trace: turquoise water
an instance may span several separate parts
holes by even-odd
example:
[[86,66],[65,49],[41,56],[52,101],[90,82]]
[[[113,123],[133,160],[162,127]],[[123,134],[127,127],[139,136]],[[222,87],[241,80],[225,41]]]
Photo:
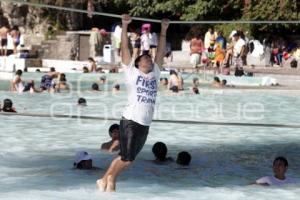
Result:
[[[248,185],[261,176],[272,175],[272,160],[279,155],[285,155],[288,159],[290,164],[287,175],[299,179],[300,158],[299,160],[300,144],[299,129],[265,128],[257,127],[220,126],[152,123],[148,139],[144,148],[133,165],[119,177],[117,185],[118,193],[113,194],[97,192],[95,182],[105,171],[116,154],[108,154],[99,150],[101,143],[109,139],[107,132],[109,125],[118,121],[83,120],[13,116],[0,116],[1,137],[0,166],[0,199],[137,199],[269,199],[281,197],[283,199],[298,199],[299,185],[281,188],[250,186]],[[188,120],[257,123],[300,124],[300,93],[291,91],[245,90],[232,89],[218,90],[205,87],[200,89],[200,95],[193,95],[188,91],[175,95],[163,90],[159,92],[156,105],[155,119]],[[0,100],[11,97],[18,112],[74,114],[119,118],[126,103],[126,91],[114,94],[109,91],[112,85],[121,77],[117,74],[107,75],[108,84],[100,87],[106,91],[98,93],[74,89],[69,93],[16,94],[4,91],[4,81],[1,82]],[[159,166],[155,165],[150,161],[154,158],[151,152],[152,145],[157,141],[163,141],[168,145],[169,155],[174,158],[179,151],[185,150],[190,152],[193,158],[189,169],[181,169],[175,164]],[[98,171],[81,171],[72,169],[74,155],[77,150],[86,150],[93,156],[95,165],[103,169]],[[98,75],[84,76],[82,84],[89,88],[89,83],[97,79]],[[76,105],[78,97],[86,97],[88,106],[83,108]],[[75,84],[77,76],[66,76],[70,81]],[[37,76],[33,79],[38,80],[40,76]],[[24,80],[28,74],[24,74]]]

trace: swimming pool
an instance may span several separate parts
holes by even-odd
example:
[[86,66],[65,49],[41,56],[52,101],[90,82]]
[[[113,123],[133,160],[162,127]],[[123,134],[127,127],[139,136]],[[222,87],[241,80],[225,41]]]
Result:
[[[300,158],[299,160],[300,144],[299,129],[284,128],[244,127],[153,123],[145,147],[139,155],[136,163],[120,176],[117,185],[118,193],[112,194],[96,191],[95,181],[102,175],[116,154],[109,154],[99,151],[100,144],[109,139],[107,132],[109,125],[117,121],[86,120],[57,118],[47,118],[16,116],[0,116],[1,138],[0,167],[0,199],[7,199],[190,199],[268,199],[281,197],[285,199],[297,199],[300,191],[298,186],[282,188],[247,186],[261,176],[272,175],[271,165],[275,156],[283,155],[289,159],[289,165],[288,176],[299,179]],[[200,89],[200,95],[193,95],[186,91],[182,94],[174,95],[164,91],[160,92],[157,99],[155,119],[211,121],[254,123],[299,124],[300,118],[300,95],[298,91],[246,90],[231,89],[223,90],[205,88]],[[123,108],[126,103],[126,92],[122,91],[116,95],[108,91],[97,93],[82,90],[78,90],[74,88],[71,93],[16,94],[5,91],[0,91],[0,100],[11,97],[18,112],[53,113],[120,118]],[[174,158],[179,151],[186,150],[192,154],[192,160],[190,168],[186,170],[178,168],[175,164],[155,166],[151,161],[153,157],[151,151],[152,145],[157,141],[166,142],[169,150],[168,154]],[[81,171],[72,169],[75,152],[82,149],[87,151],[93,156],[95,165],[104,169],[99,171]],[[86,98],[88,106],[83,108],[76,105],[77,99],[82,96]],[[118,79],[120,75],[108,75],[108,89]],[[86,82],[97,80],[97,75],[84,78]],[[91,84],[83,83],[87,87]],[[69,75],[69,80],[74,80]]]

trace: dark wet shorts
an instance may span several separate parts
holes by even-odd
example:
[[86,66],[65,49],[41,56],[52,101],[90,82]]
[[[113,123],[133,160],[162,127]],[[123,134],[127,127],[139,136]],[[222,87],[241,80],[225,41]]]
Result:
[[141,40],[139,39],[137,39],[134,44],[134,48],[140,48],[141,46]]
[[2,38],[1,41],[1,46],[7,46],[7,39],[6,38]]
[[131,120],[128,120],[124,118],[120,121],[120,152],[121,160],[126,161],[134,161],[137,155],[142,149],[146,141],[149,129],[149,126],[144,126]]
[[138,50],[141,46],[141,44],[139,43],[135,43],[134,46],[134,48],[138,48]]
[[142,55],[149,55],[150,50],[143,50],[142,53]]
[[30,91],[31,88],[33,88],[33,83],[26,83],[24,87],[23,93],[24,92]]

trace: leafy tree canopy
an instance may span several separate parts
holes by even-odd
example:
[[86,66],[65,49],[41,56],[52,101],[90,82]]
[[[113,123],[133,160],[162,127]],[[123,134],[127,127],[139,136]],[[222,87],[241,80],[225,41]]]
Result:
[[[121,14],[126,9],[132,16],[147,17],[155,19],[160,19],[163,17],[167,17],[174,20],[254,20],[300,20],[300,1],[296,0],[92,0],[95,6],[95,11],[100,10],[105,12]],[[271,31],[281,29],[296,30],[300,29],[298,25],[279,24],[275,25],[267,24],[268,25],[263,24],[259,25],[249,25],[243,26],[253,33],[266,30]],[[77,8],[86,9],[88,0],[29,0],[32,2],[45,3],[51,5],[70,6],[76,4]],[[222,29],[225,25],[217,25]],[[53,15],[53,11],[48,13]]]

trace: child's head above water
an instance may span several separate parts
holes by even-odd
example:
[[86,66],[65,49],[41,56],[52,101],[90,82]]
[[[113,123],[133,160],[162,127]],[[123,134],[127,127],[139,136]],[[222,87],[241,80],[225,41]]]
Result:
[[162,142],[157,142],[153,145],[152,150],[152,151],[157,160],[164,161],[166,158],[167,152],[168,150],[166,144]]
[[109,129],[109,134],[112,139],[118,139],[119,137],[119,132],[120,126],[117,124],[112,124]]
[[92,90],[95,91],[99,91],[99,85],[97,83],[93,83],[92,86]]
[[273,162],[273,170],[275,177],[284,177],[286,172],[288,168],[288,162],[286,158],[281,156],[277,157],[276,157]]
[[78,151],[80,152],[77,152],[75,156],[74,167],[78,169],[92,169],[93,167],[92,162],[92,158],[87,152],[83,151]]
[[11,99],[5,99],[3,100],[3,104],[2,111],[5,112],[15,112],[15,110],[13,108],[13,103]]
[[78,101],[78,105],[83,106],[87,106],[87,103],[85,98],[79,98]]
[[183,151],[179,153],[178,152],[176,163],[180,165],[187,166],[189,165],[191,160],[191,156],[188,152],[184,151]]

